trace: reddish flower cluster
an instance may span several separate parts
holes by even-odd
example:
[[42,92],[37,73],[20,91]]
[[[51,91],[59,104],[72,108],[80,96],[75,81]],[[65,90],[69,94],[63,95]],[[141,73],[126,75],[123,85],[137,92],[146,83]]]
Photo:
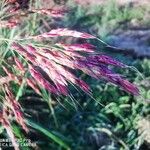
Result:
[[16,120],[22,127],[27,133],[28,131],[28,130],[26,126],[24,121],[22,112],[21,111],[21,107],[17,100],[15,100],[15,98],[13,94],[9,88],[8,85],[4,85],[5,97],[5,101],[10,105],[8,105],[12,111],[16,119]]
[[[70,83],[79,87],[84,91],[89,94],[91,94],[90,87],[82,80],[77,77],[73,72],[73,70],[79,70],[90,76],[91,76],[97,79],[102,78],[106,79],[108,81],[117,85],[126,91],[132,94],[136,95],[140,94],[138,88],[127,80],[123,79],[121,75],[113,72],[108,66],[111,65],[118,67],[124,68],[129,67],[124,64],[116,60],[109,56],[103,54],[95,53],[95,47],[91,44],[86,43],[78,44],[71,44],[57,43],[48,49],[49,48],[36,47],[33,45],[29,45],[25,44],[23,45],[18,42],[13,42],[12,45],[13,50],[14,50],[26,60],[26,64],[24,64],[16,57],[12,60],[14,60],[13,67],[19,71],[19,74],[16,74],[9,69],[3,66],[3,70],[4,70],[7,76],[1,77],[0,82],[1,85],[4,85],[5,101],[6,106],[9,107],[17,122],[21,125],[23,129],[27,132],[28,130],[25,124],[21,110],[21,107],[18,102],[13,95],[8,85],[10,81],[14,81],[21,86],[24,76],[28,73],[31,75],[26,77],[26,85],[31,87],[37,94],[41,95],[40,87],[41,87],[48,91],[57,95],[63,94],[64,95],[68,95],[68,85]],[[68,36],[83,38],[88,39],[96,39],[95,37],[89,34],[71,30],[64,28],[66,29],[55,29],[37,36],[29,37],[32,39],[45,38],[49,37]],[[15,137],[12,132],[11,127],[10,121],[6,112],[6,108],[3,108],[3,112],[1,115],[0,120],[7,132],[11,138],[16,150],[18,150],[15,141]]]
[[[50,92],[57,94],[61,94],[68,95],[68,83],[74,84],[80,87],[84,91],[89,93],[90,89],[88,85],[83,81],[77,78],[72,72],[72,70],[80,70],[92,77],[97,78],[103,78],[121,87],[126,91],[135,95],[139,95],[139,91],[137,87],[128,81],[122,78],[122,76],[110,70],[108,66],[111,65],[123,68],[126,68],[127,66],[120,62],[108,56],[101,54],[95,54],[94,46],[90,44],[85,43],[81,44],[75,44],[69,45],[61,43],[56,43],[54,48],[47,49],[45,48],[36,48],[30,45],[25,45],[23,46],[18,43],[13,43],[12,48],[13,46],[14,50],[24,57],[29,63],[28,68],[29,66],[29,71],[32,77],[32,81],[35,83],[33,88],[39,93],[36,83],[44,88]],[[95,37],[89,34],[71,30],[64,28],[66,29],[55,29],[41,35],[30,37],[34,39],[38,38],[42,38],[62,36],[68,36],[84,38],[88,39],[95,38]],[[23,67],[20,63],[20,70],[23,70]],[[86,53],[86,55],[82,54]]]
[[12,117],[16,117],[15,118],[19,125],[20,124],[25,131],[28,132],[28,130],[25,124],[25,119],[24,121],[23,113],[21,111],[21,107],[17,100],[15,98],[12,92],[9,87],[9,85],[5,83],[3,86],[4,90],[3,88],[5,95],[5,97],[3,105],[3,110],[4,111],[0,112],[0,121],[5,129],[6,129],[7,133],[11,139],[13,145],[15,150],[19,150],[19,147],[17,141],[16,143],[16,138],[14,134],[12,129],[11,125],[10,121],[11,122]]
[[3,108],[3,112],[0,112],[0,121],[3,126],[6,130],[7,133],[11,139],[13,145],[15,150],[19,150],[18,145],[16,141],[16,139],[12,130],[10,122],[8,116],[8,112],[7,108]]
[[[15,27],[22,22],[21,21],[20,9],[28,8],[29,6],[28,7],[29,3],[29,0],[5,0],[5,7],[6,7],[4,12],[5,16],[7,13],[10,18],[8,19],[10,20],[0,20],[0,28],[9,28],[11,29]],[[44,14],[42,15],[47,15],[53,18],[60,18],[64,17],[64,16],[68,11],[68,10],[63,8],[51,9],[43,8],[39,9],[35,9],[31,8],[33,9],[28,9],[24,12],[24,16],[26,16],[33,13]],[[9,14],[11,13],[12,15]]]

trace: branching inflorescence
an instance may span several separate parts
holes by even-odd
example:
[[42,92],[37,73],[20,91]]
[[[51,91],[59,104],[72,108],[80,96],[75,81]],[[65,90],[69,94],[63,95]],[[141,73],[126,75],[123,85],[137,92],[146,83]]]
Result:
[[[6,75],[0,78],[0,84],[3,85],[4,98],[3,99],[3,110],[0,115],[1,115],[1,122],[4,126],[11,137],[14,145],[15,143],[14,136],[11,130],[10,125],[10,119],[8,115],[13,115],[18,123],[19,123],[26,132],[28,131],[21,111],[21,107],[19,103],[15,98],[11,89],[10,83],[13,82],[21,86],[24,79],[26,84],[26,85],[32,88],[37,94],[42,95],[41,91],[41,87],[51,93],[58,95],[69,95],[68,85],[71,84],[75,85],[81,88],[82,90],[91,95],[92,94],[89,85],[81,79],[76,75],[75,76],[74,70],[81,71],[88,75],[97,79],[102,78],[112,83],[117,85],[126,91],[134,95],[138,95],[139,93],[137,86],[131,83],[127,80],[123,78],[120,74],[116,73],[109,68],[109,66],[113,66],[123,68],[127,68],[128,66],[116,60],[109,56],[102,54],[96,52],[96,47],[93,45],[86,42],[85,43],[71,44],[67,44],[60,42],[55,43],[51,47],[47,48],[34,45],[31,41],[48,40],[49,38],[64,37],[70,37],[86,39],[98,39],[94,36],[89,34],[76,31],[65,28],[58,28],[42,34],[35,36],[31,36],[26,39],[31,40],[30,44],[25,44],[18,39],[11,44],[11,48],[13,55],[13,63],[1,66]],[[65,14],[63,10],[58,11],[43,9],[34,9],[31,11],[35,13],[46,14],[50,15],[53,17],[61,17]],[[9,22],[5,23],[1,21],[0,26],[2,28],[6,27],[11,28],[18,24],[14,22]],[[16,69],[18,73],[14,72],[10,66]],[[9,108],[9,110],[6,114],[7,109],[5,108]]]

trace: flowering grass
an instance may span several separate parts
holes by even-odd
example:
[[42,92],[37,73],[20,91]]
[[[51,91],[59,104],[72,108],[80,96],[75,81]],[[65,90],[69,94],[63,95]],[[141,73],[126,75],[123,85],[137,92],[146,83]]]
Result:
[[[51,18],[63,18],[67,10],[65,9],[58,10],[39,8],[41,9],[35,8],[27,9],[25,13],[21,17],[21,4],[16,2],[13,7],[7,2],[2,1],[1,6],[5,10],[1,13],[6,15],[5,17],[1,17],[0,24],[0,31],[2,34],[0,35],[1,53],[1,76],[0,80],[1,90],[1,118],[0,120],[2,125],[6,130],[12,141],[13,145],[16,150],[19,149],[16,142],[16,137],[13,131],[12,125],[13,121],[17,122],[26,133],[30,132],[30,128],[26,125],[35,126],[34,128],[43,132],[56,142],[63,147],[68,148],[60,139],[59,142],[53,134],[47,134],[48,131],[44,130],[39,126],[25,119],[22,107],[19,100],[26,91],[26,88],[31,87],[35,93],[44,98],[47,93],[52,95],[57,99],[58,96],[71,97],[71,93],[70,86],[75,87],[77,93],[79,88],[92,97],[93,92],[89,85],[76,74],[80,72],[96,79],[96,80],[103,79],[118,86],[123,90],[133,95],[138,96],[140,93],[138,87],[126,79],[123,75],[116,72],[111,67],[117,67],[126,70],[129,66],[124,64],[117,60],[101,52],[97,51],[96,45],[92,45],[86,41],[91,40],[98,40],[97,37],[90,34],[66,28],[62,28],[52,29],[41,33],[42,30],[39,30],[40,23],[38,15],[47,16]],[[72,44],[67,44],[58,38],[68,38],[70,37],[83,39],[83,42]],[[32,26],[32,33],[29,33],[28,28],[26,23],[21,20],[24,16],[31,17],[34,21],[29,22],[28,26]],[[51,111],[53,111],[53,109],[50,105]],[[53,116],[55,119],[55,115],[53,112]],[[24,31],[21,31],[23,27]]]

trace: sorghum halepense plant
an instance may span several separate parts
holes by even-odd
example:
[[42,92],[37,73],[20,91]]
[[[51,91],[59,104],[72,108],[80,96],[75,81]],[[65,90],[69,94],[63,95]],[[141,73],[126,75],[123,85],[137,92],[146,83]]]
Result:
[[[11,122],[14,120],[21,125],[23,129],[27,132],[29,131],[25,121],[21,106],[20,106],[17,95],[14,94],[12,83],[17,85],[22,86],[23,83],[27,86],[31,87],[37,94],[42,95],[41,88],[57,96],[61,95],[68,96],[69,94],[68,84],[72,84],[79,87],[85,92],[90,95],[92,95],[92,91],[87,83],[74,74],[74,70],[78,70],[94,78],[98,79],[102,78],[120,87],[124,90],[134,95],[138,95],[139,91],[136,85],[132,84],[121,75],[111,70],[108,66],[113,66],[123,68],[127,68],[128,66],[116,60],[111,57],[96,51],[96,46],[93,45],[86,42],[73,44],[68,44],[60,42],[56,42],[51,44],[45,45],[48,41],[52,41],[59,37],[71,37],[85,39],[84,41],[89,39],[93,39],[98,40],[95,36],[89,34],[76,31],[65,28],[58,28],[56,29],[51,29],[50,31],[36,35],[21,36],[11,40],[0,35],[0,42],[1,46],[10,44],[9,49],[5,53],[1,52],[1,63],[0,86],[1,94],[0,98],[1,100],[0,121],[2,125],[6,130],[16,150],[20,149],[19,148],[15,140],[15,136],[13,133],[11,126]],[[21,24],[20,19],[14,16],[19,15],[21,6],[17,1],[1,1],[1,12],[0,27],[1,33],[6,31],[9,32],[15,28],[19,28]],[[35,13],[42,15],[46,15],[52,17],[58,18],[62,18],[67,11],[61,8],[60,10],[46,9],[42,8],[40,9],[36,9],[31,8],[31,9],[26,10],[27,15],[31,15]],[[10,5],[10,2],[16,4],[14,5]]]

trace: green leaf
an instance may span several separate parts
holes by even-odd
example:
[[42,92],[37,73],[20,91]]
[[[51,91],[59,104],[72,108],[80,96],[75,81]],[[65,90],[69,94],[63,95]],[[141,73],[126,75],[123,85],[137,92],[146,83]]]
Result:
[[28,119],[27,118],[26,122],[28,125],[37,130],[41,132],[49,138],[51,139],[62,147],[67,150],[70,150],[70,148],[65,142],[64,144],[64,140],[63,142],[60,138],[49,131],[36,123],[35,123],[32,121]]

